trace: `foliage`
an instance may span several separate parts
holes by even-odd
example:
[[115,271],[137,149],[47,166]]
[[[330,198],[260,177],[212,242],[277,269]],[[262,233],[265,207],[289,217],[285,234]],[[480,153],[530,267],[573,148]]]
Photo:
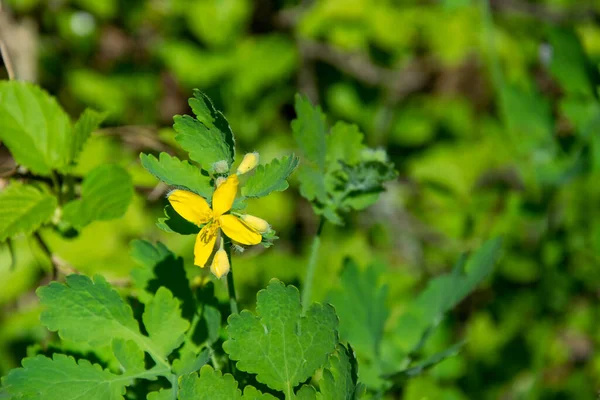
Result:
[[[256,292],[275,278],[306,291],[305,269],[316,246],[311,300],[334,303],[339,320],[339,336],[368,396],[405,399],[587,398],[597,391],[600,377],[597,330],[600,235],[598,220],[599,122],[600,4],[570,0],[504,1],[445,0],[437,2],[352,1],[282,2],[187,0],[125,2],[81,0],[57,2],[5,0],[0,15],[0,34],[16,79],[36,82],[52,96],[30,83],[0,82],[0,197],[9,196],[11,203],[0,202],[0,355],[0,376],[20,366],[21,359],[64,354],[79,363],[86,361],[121,379],[124,365],[135,371],[140,364],[135,342],[121,339],[107,347],[65,342],[39,324],[40,307],[32,291],[48,279],[50,261],[61,283],[69,272],[104,276],[124,298],[145,335],[142,314],[162,285],[180,302],[181,314],[195,333],[170,355],[173,372],[196,382],[205,363],[214,371],[205,377],[235,383],[239,396],[282,396],[243,371],[231,368],[221,343],[229,338],[224,323],[229,313],[227,286],[191,264],[195,235],[201,228],[181,219],[165,198],[170,189],[188,189],[210,199],[217,178],[209,160],[194,160],[206,154],[232,155],[201,135],[214,132],[215,109],[223,112],[236,139],[231,172],[245,153],[259,152],[266,172],[281,174],[293,163],[292,152],[300,157],[295,176],[274,178],[265,188],[290,188],[251,198],[246,192],[263,166],[241,177],[235,213],[260,215],[278,231],[274,247],[232,253],[235,287],[241,307],[253,311]],[[83,203],[82,183],[96,168],[115,164],[126,169],[135,188],[126,214],[104,221],[67,221],[66,205]],[[502,236],[502,255],[492,273],[481,268],[482,283],[463,297],[477,280],[467,259],[481,247],[496,255],[493,237]],[[173,399],[169,383],[163,379],[135,379],[123,396],[130,398]],[[355,191],[336,207],[344,188],[365,187],[379,164],[370,161],[385,161],[394,167],[379,170],[396,176],[363,197]],[[327,365],[294,391],[297,398],[329,396]],[[172,116],[190,114],[186,150],[177,141]],[[195,113],[187,99],[196,87],[211,99],[212,109],[201,97],[191,96],[208,110]],[[345,367],[332,366],[333,386],[341,389],[347,375]],[[371,311],[373,325],[358,324]],[[2,58],[0,80],[9,78]],[[297,91],[302,101],[294,112]],[[213,137],[226,138],[227,128]],[[315,247],[313,232],[321,233]],[[0,398],[12,397],[0,389]]]

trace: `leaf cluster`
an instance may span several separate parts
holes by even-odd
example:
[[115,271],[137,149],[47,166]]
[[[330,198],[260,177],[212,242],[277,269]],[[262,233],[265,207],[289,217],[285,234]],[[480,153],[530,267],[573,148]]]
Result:
[[363,135],[355,125],[339,121],[328,131],[323,111],[317,106],[313,106],[305,96],[297,95],[295,101],[296,118],[292,123],[293,135],[304,156],[304,161],[298,173],[301,195],[310,201],[315,212],[335,224],[343,224],[342,214],[355,210],[361,210],[374,203],[384,189],[384,183],[395,178],[397,174],[392,163],[388,161],[385,151],[369,149],[363,143]]
[[97,129],[107,115],[87,108],[73,124],[66,113],[52,96],[34,84],[16,81],[0,82],[0,140],[8,148],[16,166],[6,173],[10,183],[7,189],[0,192],[0,242],[22,234],[28,235],[36,231],[46,224],[50,224],[64,236],[72,236],[93,221],[119,218],[125,213],[133,195],[133,183],[127,171],[117,165],[101,165],[83,177],[75,175],[74,171],[84,146],[93,131]]

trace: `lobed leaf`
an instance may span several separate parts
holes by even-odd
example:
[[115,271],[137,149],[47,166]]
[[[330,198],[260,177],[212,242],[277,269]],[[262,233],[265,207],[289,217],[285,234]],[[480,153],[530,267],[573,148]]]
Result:
[[299,159],[294,155],[280,159],[275,159],[269,164],[258,166],[254,175],[250,177],[241,190],[242,195],[246,197],[263,197],[274,191],[282,191],[287,189],[289,185],[287,179],[298,165]]
[[82,343],[87,343],[92,346],[103,346],[110,345],[113,339],[119,338],[136,340],[141,335],[138,324],[133,317],[132,309],[123,301],[119,295],[103,277],[95,276],[93,280],[86,276],[74,274],[67,276],[65,284],[53,282],[47,286],[41,287],[36,291],[42,304],[45,308],[40,317],[42,324],[52,331],[57,331],[62,339]]
[[238,388],[238,384],[231,374],[222,375],[221,371],[215,371],[209,364],[201,368],[199,377],[195,372],[185,376],[180,380],[179,400],[210,400],[217,399],[240,400],[257,400],[261,399],[266,400],[275,399],[275,397],[267,394],[263,394],[251,386],[246,387],[243,394]]
[[73,126],[69,160],[72,164],[76,161],[86,142],[93,131],[97,129],[107,116],[107,114],[98,112],[88,108],[84,110],[77,121]]
[[117,338],[112,341],[112,351],[124,370],[128,372],[140,372],[145,369],[144,358],[144,352],[133,340],[125,340],[121,338]]
[[181,311],[179,307],[179,302],[168,289],[164,287],[160,287],[157,291],[153,299],[148,303],[142,316],[145,328],[148,333],[150,338],[154,343],[159,352],[158,354],[164,358],[168,355],[176,348],[180,346],[184,339],[184,333],[189,329],[189,322],[181,317]]
[[147,170],[157,178],[169,185],[181,187],[198,194],[208,199],[212,197],[213,188],[210,182],[210,177],[203,175],[199,169],[187,161],[183,161],[162,151],[158,159],[152,155],[144,154],[140,154],[141,162],[145,169]]
[[52,96],[34,84],[21,81],[0,81],[0,140],[9,150],[17,163],[26,167],[35,174],[47,176],[51,174],[52,170],[65,170],[69,163],[69,152],[64,149],[71,149],[71,123],[68,116]]
[[332,291],[327,298],[335,308],[340,320],[340,334],[341,338],[351,343],[360,353],[370,355],[379,353],[381,341],[383,337],[385,323],[389,315],[386,303],[388,289],[387,285],[379,285],[379,274],[373,266],[361,271],[354,260],[347,257],[344,261],[344,267],[341,273],[341,288]]
[[98,365],[93,365],[87,360],[83,359],[76,362],[74,358],[59,354],[54,354],[52,359],[39,355],[33,358],[25,358],[22,362],[23,367],[11,370],[6,377],[2,378],[2,383],[4,387],[14,398],[44,400],[79,400],[83,398],[87,400],[122,400],[125,393],[125,388],[130,379],[104,370]]
[[133,186],[131,178],[127,171],[121,167],[116,165],[102,165],[91,171],[84,179],[81,188],[81,198],[70,202],[66,204],[63,210],[63,219],[79,230],[94,221],[103,221],[122,217],[125,213],[133,196]]
[[357,398],[357,390],[359,387],[358,382],[357,371],[353,369],[352,361],[353,357],[349,349],[339,343],[335,352],[329,358],[328,366],[323,372],[323,376],[319,383],[320,391],[317,395],[317,399],[321,399],[325,400],[332,399],[344,399],[351,400]]
[[43,192],[31,186],[13,183],[0,193],[0,242],[19,234],[29,234],[51,219],[57,206],[57,201],[55,197],[49,193]]
[[325,116],[319,106],[313,106],[308,98],[297,94],[295,98],[295,110],[298,117],[292,121],[291,125],[294,138],[301,149],[305,158],[313,164],[317,170],[324,171],[326,158],[326,131]]
[[174,117],[174,128],[177,133],[176,140],[181,146],[185,150],[189,153],[189,157],[200,164],[202,168],[210,172],[215,172],[215,162],[225,161],[230,168],[234,159],[234,137],[228,123],[222,114],[215,109],[208,97],[195,89],[194,98],[190,99],[189,103],[197,118],[185,115]]
[[229,317],[227,331],[230,337],[223,345],[224,350],[228,353],[231,359],[237,361],[237,369],[258,375],[257,380],[275,390],[284,391],[289,398],[293,393],[293,388],[310,377],[316,370],[324,365],[328,356],[335,348],[338,341],[337,334],[338,321],[334,309],[329,305],[312,304],[305,316],[301,315],[301,304],[298,290],[292,286],[286,286],[278,280],[272,279],[267,289],[259,291],[257,298],[256,316],[245,310],[238,314],[234,314]]

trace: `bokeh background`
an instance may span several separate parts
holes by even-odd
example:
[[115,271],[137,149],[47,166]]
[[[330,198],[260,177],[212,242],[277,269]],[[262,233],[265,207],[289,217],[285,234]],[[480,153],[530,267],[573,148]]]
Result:
[[[592,0],[319,0],[312,1],[254,0],[5,0],[0,15],[0,37],[9,50],[17,78],[35,81],[51,93],[75,117],[87,106],[110,112],[110,117],[85,147],[78,174],[108,162],[124,166],[132,174],[137,191],[124,219],[91,224],[74,240],[66,240],[51,231],[41,232],[54,253],[83,274],[101,273],[116,282],[126,282],[134,263],[129,254],[129,242],[136,237],[162,241],[192,264],[193,236],[167,235],[154,225],[165,203],[165,189],[139,165],[139,152],[180,154],[173,140],[172,115],[190,112],[186,102],[193,88],[201,88],[223,110],[237,137],[238,156],[255,149],[266,160],[295,151],[290,129],[295,92],[303,93],[323,107],[330,123],[340,119],[358,124],[370,146],[386,148],[400,175],[376,204],[364,212],[350,216],[344,229],[326,225],[313,297],[321,301],[336,284],[344,256],[352,256],[363,266],[375,262],[390,287],[389,307],[396,317],[430,278],[448,270],[463,251],[473,250],[489,237],[504,235],[504,255],[492,279],[452,312],[424,350],[433,353],[464,337],[469,340],[463,351],[389,397],[407,399],[596,399],[600,382],[600,226],[600,106],[598,99],[600,52],[600,3]],[[269,220],[281,238],[271,249],[250,251],[235,259],[236,283],[242,302],[252,307],[255,292],[274,276],[288,283],[301,284],[311,239],[318,221],[292,178],[292,189],[250,203],[249,212]],[[16,241],[16,269],[10,270],[11,254],[0,247],[0,376],[17,365],[29,344],[46,341],[48,333],[39,324],[34,292],[50,266],[34,241]]]

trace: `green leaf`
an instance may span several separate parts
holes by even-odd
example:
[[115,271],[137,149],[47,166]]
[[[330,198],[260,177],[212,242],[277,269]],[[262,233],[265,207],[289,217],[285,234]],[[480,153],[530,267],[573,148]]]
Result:
[[339,162],[341,160],[350,165],[356,164],[361,161],[361,152],[364,148],[363,141],[363,135],[357,126],[340,121],[335,124],[327,136],[327,149],[326,158],[329,171],[341,168]]
[[170,204],[169,204],[164,207],[165,218],[160,218],[157,222],[157,226],[161,229],[167,232],[172,233],[178,233],[184,235],[196,234],[199,233],[200,229],[198,226],[186,220],[177,213]]
[[143,321],[149,336],[159,350],[159,354],[164,358],[172,352],[176,348],[180,346],[184,339],[184,333],[189,329],[189,322],[181,317],[181,312],[179,306],[179,301],[173,297],[172,293],[166,287],[160,287],[154,297],[146,307],[143,316]]
[[72,163],[76,161],[85,144],[92,132],[96,130],[102,122],[106,119],[107,115],[106,113],[100,113],[89,108],[84,110],[77,122],[73,126],[72,138],[69,161]]
[[379,354],[380,344],[383,337],[384,326],[389,314],[386,304],[386,300],[388,289],[387,285],[379,285],[379,272],[372,266],[362,271],[352,259],[346,258],[344,262],[344,267],[341,273],[341,288],[332,291],[327,298],[335,308],[340,320],[340,338],[351,343],[358,352],[367,355]]
[[300,182],[300,191],[301,195],[311,202],[319,204],[323,204],[328,201],[327,191],[324,173],[306,164],[302,164],[299,169],[297,175]]
[[76,228],[81,229],[87,225],[94,221],[103,221],[122,217],[125,213],[133,196],[133,185],[130,175],[122,167],[115,165],[102,165],[91,171],[84,179],[81,188],[81,198],[70,202],[66,204],[63,210],[63,219]]
[[133,316],[132,310],[104,278],[97,276],[93,280],[86,276],[76,274],[67,276],[65,284],[54,282],[44,287],[40,287],[37,291],[41,303],[45,308],[40,317],[42,324],[52,331],[57,331],[62,339],[88,344],[92,346],[109,346],[114,338],[135,339],[140,336],[139,327]]
[[401,382],[405,380],[419,375],[428,369],[436,365],[450,357],[456,356],[465,344],[463,340],[462,342],[457,343],[446,349],[431,356],[425,360],[414,365],[409,368],[403,370],[393,374],[387,374],[384,378]]
[[303,385],[300,389],[296,394],[295,398],[298,400],[316,400],[318,395],[316,390],[313,386],[307,385]]
[[284,391],[288,397],[292,396],[294,387],[307,379],[326,362],[328,355],[334,350],[337,343],[337,328],[338,322],[333,307],[329,305],[312,304],[305,316],[301,316],[301,308],[299,292],[294,286],[287,286],[273,278],[267,288],[258,292],[256,309],[257,317],[247,310],[229,316],[227,330],[230,338],[222,345],[232,360],[237,360],[237,369],[258,375],[257,380],[276,390]]
[[464,257],[457,263],[452,273],[439,276],[429,282],[425,290],[420,293],[405,313],[399,318],[397,330],[403,331],[403,324],[410,324],[410,330],[413,334],[411,352],[419,351],[431,334],[441,321],[445,313],[454,307],[468,295],[486,278],[490,275],[501,253],[502,240],[497,238],[488,241],[466,261]]
[[2,379],[3,386],[16,398],[26,399],[61,400],[80,400],[84,395],[86,400],[122,400],[125,393],[125,386],[130,380],[122,376],[113,374],[103,369],[98,365],[91,364],[88,360],[82,359],[77,363],[74,358],[59,354],[54,354],[52,359],[39,355],[33,358],[25,358],[22,362],[23,367],[11,370],[7,376]]
[[170,290],[173,295],[180,300],[182,307],[182,314],[184,318],[191,320],[196,311],[195,299],[191,290],[189,284],[184,267],[183,259],[174,255],[166,246],[159,242],[154,244],[144,240],[135,240],[131,242],[131,256],[140,266],[132,269],[131,274],[136,288],[141,289],[138,293],[138,297],[142,303],[148,303],[153,295],[163,286]]
[[342,161],[339,161],[342,169],[336,173],[335,178],[336,192],[337,201],[341,204],[342,208],[347,207],[359,210],[364,208],[375,202],[378,198],[377,194],[385,190],[384,183],[395,178],[397,174],[392,163],[376,161],[364,161],[354,165],[349,165]]
[[295,98],[295,109],[297,117],[291,124],[294,139],[298,144],[302,151],[305,158],[311,162],[315,166],[317,170],[324,171],[326,158],[326,131],[325,116],[319,106],[313,106],[308,98],[297,94]]
[[157,392],[152,392],[148,393],[147,398],[147,400],[173,400],[174,396],[173,391],[172,389],[163,389],[165,388],[161,389]]
[[187,161],[182,161],[177,158],[166,153],[161,152],[158,159],[152,155],[140,154],[141,163],[147,170],[157,178],[169,185],[183,188],[196,193],[209,200],[212,196],[213,188],[210,182],[210,177],[202,174],[200,169],[191,164]]
[[121,338],[117,338],[112,341],[112,349],[115,356],[125,371],[130,372],[139,372],[145,370],[144,357],[144,353],[134,341],[130,340],[125,340]]
[[317,396],[318,399],[345,399],[349,400],[357,398],[357,371],[353,370],[352,359],[352,355],[349,350],[340,343],[335,352],[329,358],[328,366],[323,372],[323,376],[319,384],[320,392]]
[[52,170],[64,170],[68,165],[69,152],[64,150],[71,148],[70,134],[71,130],[71,123],[67,115],[52,96],[45,91],[33,84],[21,81],[0,81],[0,140],[10,151],[17,163],[26,167],[36,174],[48,176]]
[[221,371],[215,371],[210,365],[206,365],[201,368],[199,376],[195,373],[184,376],[180,381],[179,400],[203,400],[224,399],[237,400],[242,399],[242,393],[238,388],[238,384],[231,374],[222,375]]
[[552,52],[550,64],[550,71],[555,78],[559,81],[563,89],[569,94],[591,96],[594,94],[594,86],[592,82],[585,52],[582,45],[575,32],[571,29],[559,28],[552,28],[549,32],[550,45],[552,46]]
[[243,391],[242,400],[274,400],[278,399],[270,394],[265,393],[265,394],[262,393],[257,389],[252,386],[246,386]]
[[174,128],[177,133],[176,139],[183,149],[189,152],[190,159],[198,162],[206,171],[215,172],[214,165],[220,161],[226,161],[230,168],[234,159],[234,137],[228,123],[220,111],[216,110],[208,97],[196,89],[193,98],[188,101],[197,118],[186,116],[174,116]]
[[31,186],[13,183],[0,193],[0,242],[19,234],[29,234],[51,219],[57,206],[57,201],[55,197],[48,193],[43,192]]
[[173,370],[177,375],[181,376],[189,374],[197,371],[209,361],[210,357],[210,353],[208,349],[205,349],[198,354],[191,351],[183,351],[180,359],[174,360],[173,363]]
[[280,160],[275,159],[270,163],[266,165],[259,165],[254,175],[250,177],[241,190],[243,196],[248,197],[262,197],[267,195],[274,191],[282,191],[288,188],[288,184],[287,179],[297,166],[299,160],[295,155],[291,155]]

